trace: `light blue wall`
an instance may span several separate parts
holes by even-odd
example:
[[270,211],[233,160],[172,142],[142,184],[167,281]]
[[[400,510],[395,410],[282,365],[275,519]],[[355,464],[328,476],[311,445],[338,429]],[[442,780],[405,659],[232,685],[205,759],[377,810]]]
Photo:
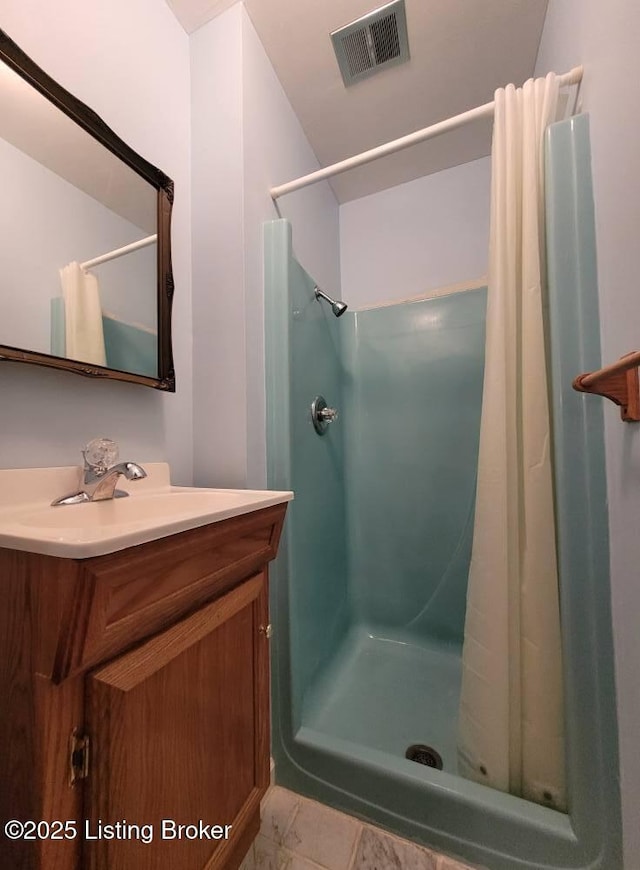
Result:
[[424,295],[427,291],[464,282],[477,287],[486,282],[488,264],[491,164],[490,156],[437,172],[340,205],[340,255],[342,293],[353,307],[362,307]]
[[194,407],[194,478],[198,485],[264,488],[266,481],[263,269],[262,222],[284,215],[295,221],[295,248],[297,256],[323,285],[334,289],[339,281],[339,238],[338,205],[327,181],[285,198],[277,207],[268,193],[271,186],[319,169],[319,165],[243,6],[239,2],[191,34],[193,218],[194,322],[194,393],[199,397]]

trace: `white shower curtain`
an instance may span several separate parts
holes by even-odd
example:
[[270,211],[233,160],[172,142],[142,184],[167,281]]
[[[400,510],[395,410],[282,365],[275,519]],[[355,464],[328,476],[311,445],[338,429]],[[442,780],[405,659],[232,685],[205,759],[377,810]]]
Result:
[[100,298],[97,277],[83,270],[77,262],[74,261],[59,270],[64,300],[65,318],[65,356],[71,359],[104,366],[106,362],[106,358]]
[[544,322],[544,226],[543,139],[546,126],[555,119],[558,95],[557,79],[551,73],[546,79],[530,80],[519,90],[512,85],[496,91],[492,159],[492,189],[486,351],[474,535],[467,601],[459,727],[458,758],[461,775],[560,810],[566,808],[560,626]]

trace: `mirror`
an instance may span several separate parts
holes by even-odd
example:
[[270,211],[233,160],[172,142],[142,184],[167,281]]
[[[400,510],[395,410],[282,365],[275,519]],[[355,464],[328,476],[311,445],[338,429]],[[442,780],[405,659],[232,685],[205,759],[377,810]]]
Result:
[[20,361],[49,366],[89,376],[129,381],[174,392],[175,388],[171,340],[171,307],[174,287],[171,264],[170,235],[173,181],[137,154],[94,113],[46,74],[0,29],[0,173],[3,189],[3,207],[0,212],[0,360]]

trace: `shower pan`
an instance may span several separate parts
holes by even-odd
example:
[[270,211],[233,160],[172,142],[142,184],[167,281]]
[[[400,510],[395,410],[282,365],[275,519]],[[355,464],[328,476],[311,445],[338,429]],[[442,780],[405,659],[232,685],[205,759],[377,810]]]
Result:
[[[598,320],[587,117],[581,116],[551,127],[548,145],[548,242],[556,487],[568,746],[569,814],[564,814],[461,778],[457,771],[456,732],[468,570],[471,550],[483,369],[486,287],[359,311],[341,310],[339,319],[316,299],[316,284],[292,255],[290,225],[284,219],[265,225],[268,484],[296,491],[272,575],[273,750],[277,782],[428,846],[496,870],[555,868],[621,869],[615,704],[608,578],[602,408],[571,391],[574,374],[599,366]],[[325,395],[340,415],[318,435],[310,406]]]

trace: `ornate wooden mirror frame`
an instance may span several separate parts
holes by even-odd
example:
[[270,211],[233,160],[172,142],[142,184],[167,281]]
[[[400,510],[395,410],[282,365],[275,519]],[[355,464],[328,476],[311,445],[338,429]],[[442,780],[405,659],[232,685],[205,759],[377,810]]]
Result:
[[175,392],[175,376],[173,362],[171,332],[171,312],[174,289],[171,258],[170,222],[174,195],[173,181],[138,154],[108,127],[95,112],[63,88],[37,65],[0,28],[0,59],[76,123],[108,149],[157,190],[157,276],[158,378],[86,363],[52,355],[0,344],[0,360],[19,361],[60,369],[91,377],[126,381],[167,391]]

